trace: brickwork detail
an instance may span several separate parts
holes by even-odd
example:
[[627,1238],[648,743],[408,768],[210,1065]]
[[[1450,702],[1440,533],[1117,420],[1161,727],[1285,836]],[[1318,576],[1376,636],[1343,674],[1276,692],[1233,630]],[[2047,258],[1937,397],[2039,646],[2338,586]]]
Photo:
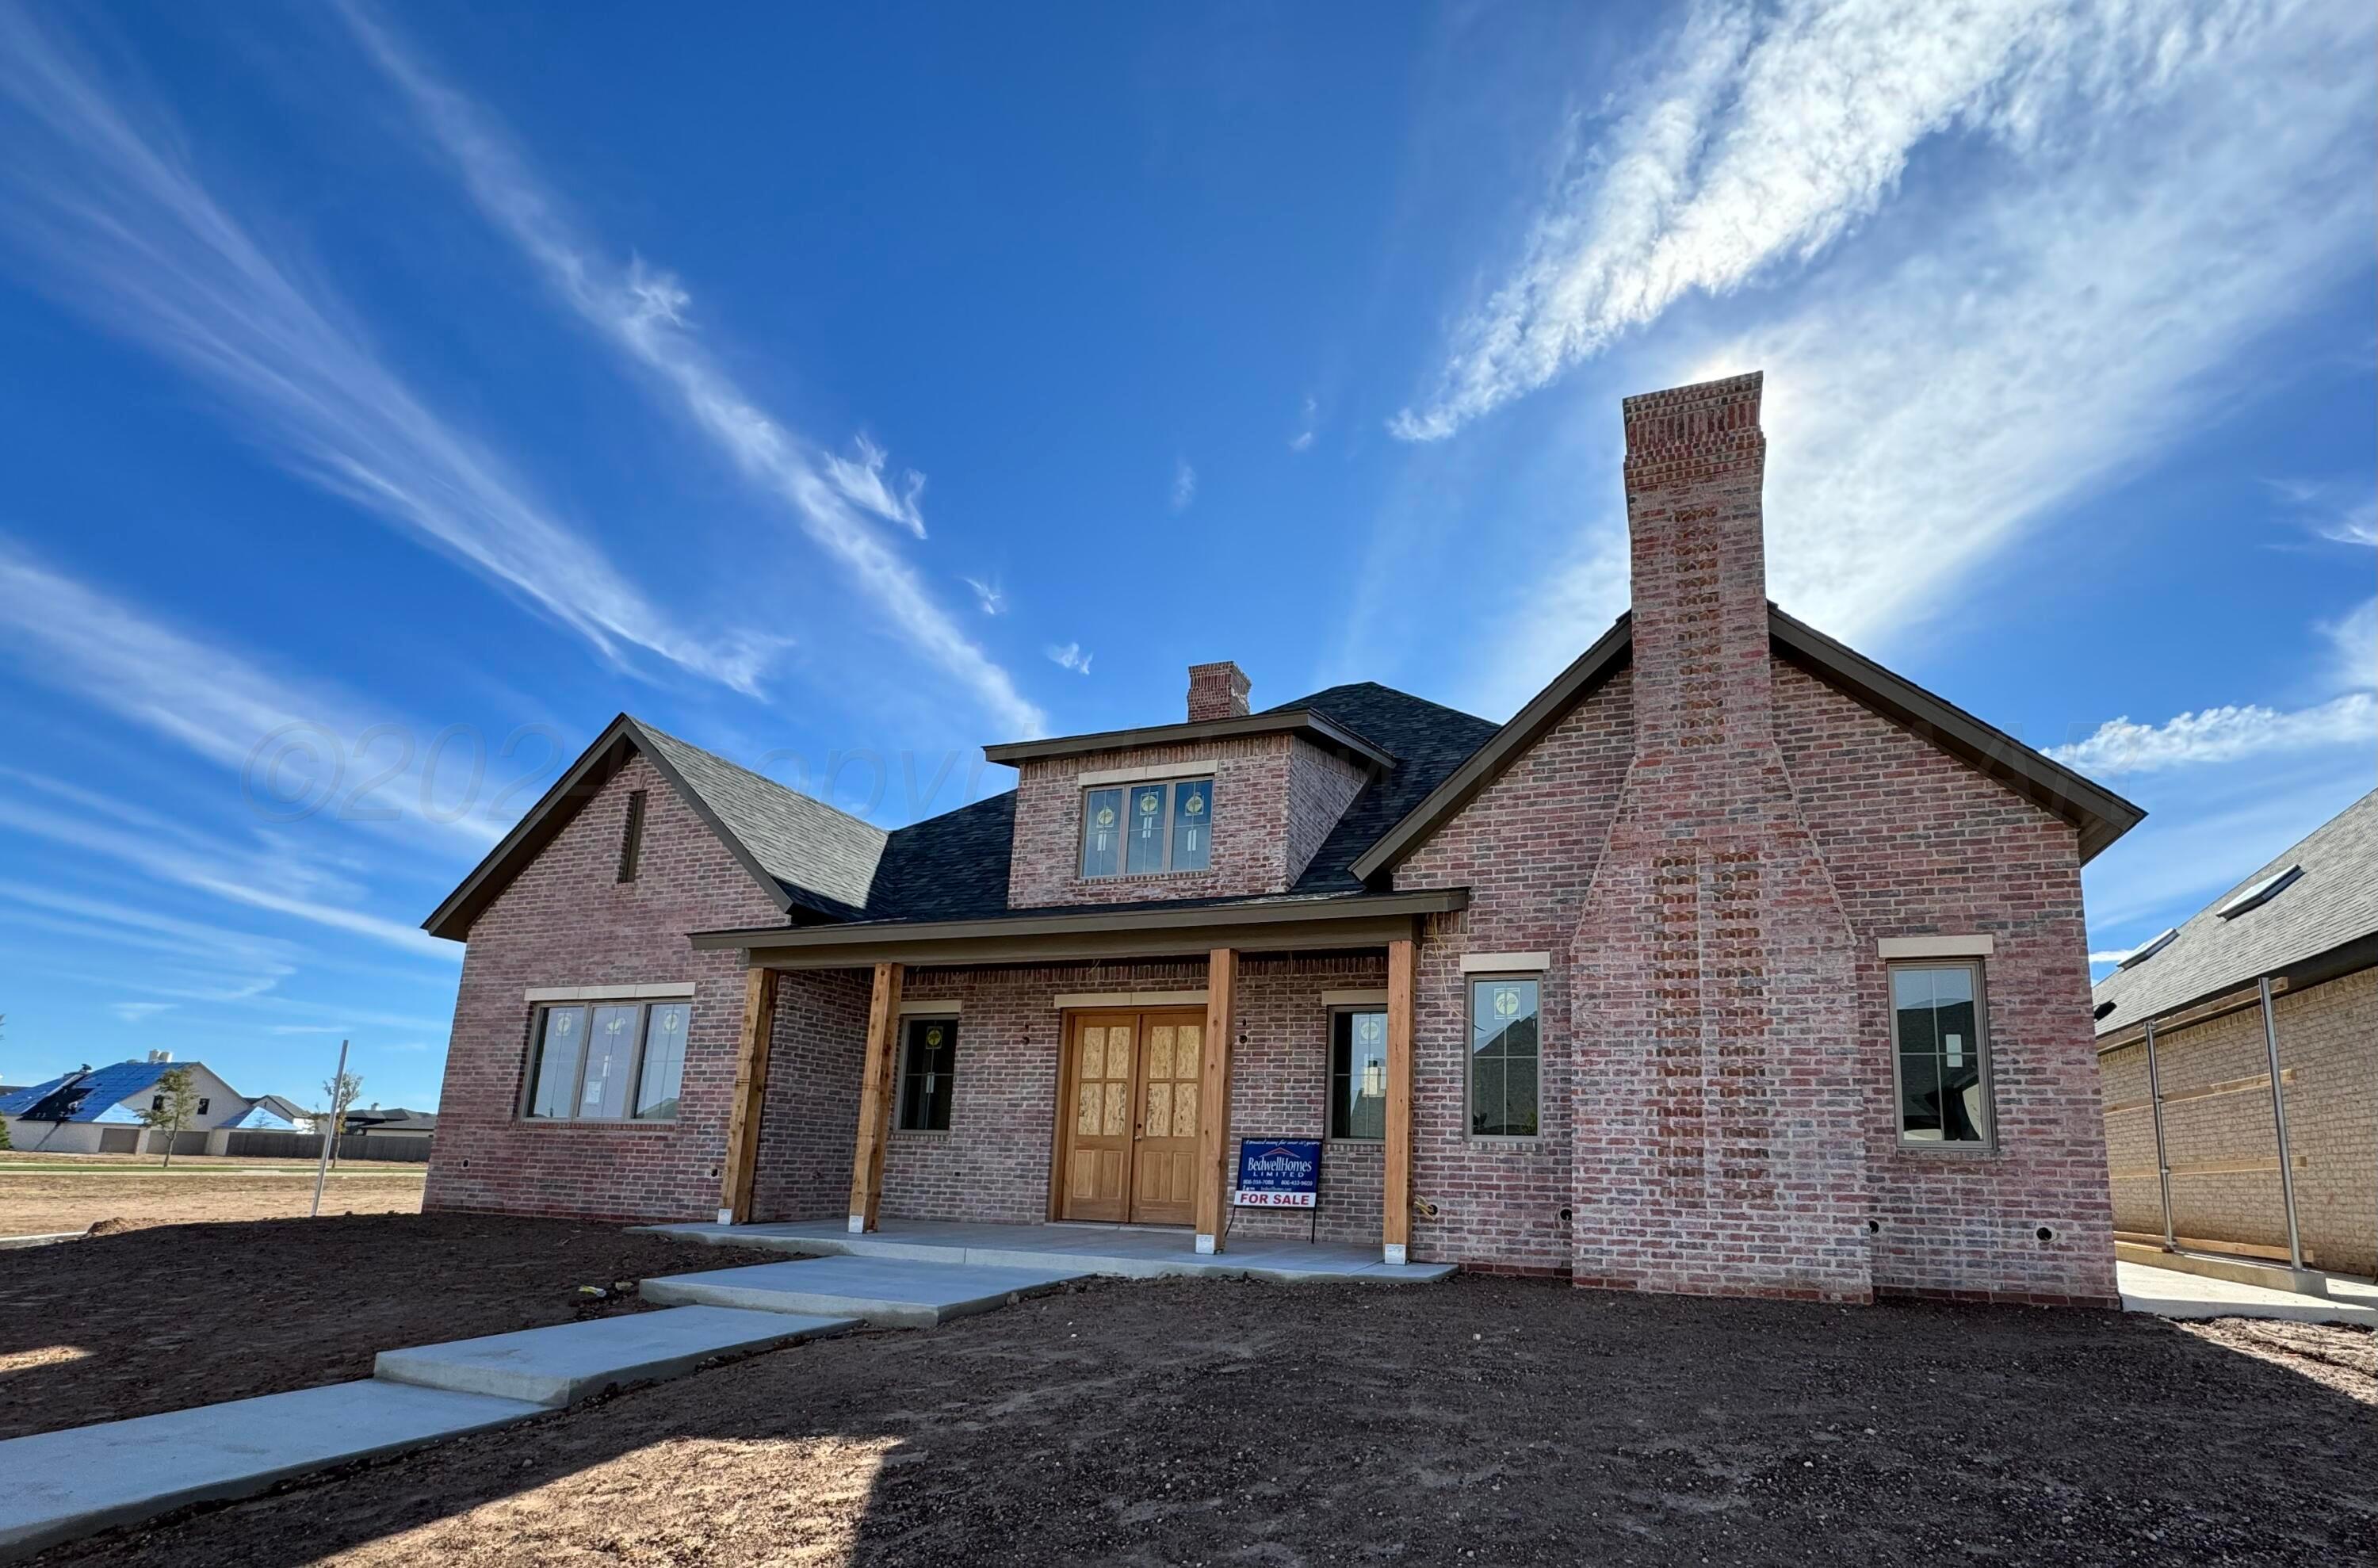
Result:
[[[2365,970],[2275,1000],[2276,1024],[2295,1174],[2299,1231],[2309,1260],[2315,1267],[2366,1275],[2378,1272],[2378,970]],[[2157,1059],[2164,1090],[2167,1154],[2176,1169],[2172,1183],[2174,1232],[2187,1237],[2285,1249],[2287,1242],[2263,1021],[2257,1007],[2157,1034]],[[2159,1237],[2163,1229],[2144,1045],[2134,1042],[2097,1058],[2104,1083],[2106,1141],[2117,1228]]]
[[[462,968],[424,1204],[427,1210],[524,1212],[642,1220],[709,1218],[715,1212],[744,989],[741,954],[692,951],[686,932],[777,922],[781,912],[655,768],[633,757],[473,923]],[[586,1124],[522,1121],[532,1011],[522,995],[527,987],[673,983],[692,979],[696,988],[676,1122]],[[617,881],[627,798],[633,790],[648,792],[639,875],[629,883]]]

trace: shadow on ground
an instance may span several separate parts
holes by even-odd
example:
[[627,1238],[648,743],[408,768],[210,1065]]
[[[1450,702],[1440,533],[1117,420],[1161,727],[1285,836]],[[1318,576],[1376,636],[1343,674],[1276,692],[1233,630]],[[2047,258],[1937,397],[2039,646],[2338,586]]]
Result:
[[588,1558],[621,1562],[1938,1562],[1964,1556],[2022,1562],[2239,1560],[2336,1563],[2378,1539],[2378,1375],[2367,1333],[2336,1329],[2242,1351],[2210,1331],[2114,1313],[1914,1304],[1850,1309],[1610,1295],[1541,1282],[1467,1278],[1430,1288],[1284,1287],[1215,1281],[1090,1285],[926,1333],[868,1334],[783,1351],[146,1529],[59,1548],[42,1562],[121,1564],[486,1563]]

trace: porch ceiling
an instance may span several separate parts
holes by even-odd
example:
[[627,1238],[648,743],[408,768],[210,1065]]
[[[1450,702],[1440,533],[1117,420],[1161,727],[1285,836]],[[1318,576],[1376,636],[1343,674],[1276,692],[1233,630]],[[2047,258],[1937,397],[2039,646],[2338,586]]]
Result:
[[1223,947],[1242,951],[1320,950],[1381,947],[1392,940],[1414,938],[1422,917],[1466,908],[1466,888],[1321,898],[1289,898],[1178,907],[1089,908],[967,921],[772,927],[698,933],[690,937],[695,949],[746,949],[752,966],[780,969],[850,968],[887,961],[912,965],[994,964],[1200,955]]

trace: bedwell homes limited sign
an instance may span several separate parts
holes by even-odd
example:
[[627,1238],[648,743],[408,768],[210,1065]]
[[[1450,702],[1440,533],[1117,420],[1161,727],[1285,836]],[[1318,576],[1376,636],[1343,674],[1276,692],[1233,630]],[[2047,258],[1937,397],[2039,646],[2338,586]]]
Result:
[[1321,1147],[1320,1140],[1245,1140],[1241,1142],[1239,1176],[1232,1201],[1236,1206],[1259,1207],[1313,1208],[1316,1206]]

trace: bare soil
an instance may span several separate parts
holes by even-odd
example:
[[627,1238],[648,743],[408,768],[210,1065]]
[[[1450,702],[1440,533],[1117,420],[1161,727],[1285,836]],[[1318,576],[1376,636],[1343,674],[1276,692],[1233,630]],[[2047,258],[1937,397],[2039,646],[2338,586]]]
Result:
[[561,1221],[406,1213],[128,1229],[42,1248],[0,1251],[0,1439],[368,1376],[378,1351],[550,1324],[643,1307],[636,1298],[586,1302],[577,1287],[734,1263],[773,1260],[782,1254],[703,1248],[612,1226]]
[[[99,1223],[113,1229],[305,1217],[311,1204],[315,1178],[310,1171],[282,1170],[268,1165],[189,1168],[179,1159],[171,1169],[158,1169],[152,1155],[144,1166],[100,1165],[66,1172],[30,1172],[0,1164],[0,1236],[76,1231]],[[424,1187],[423,1166],[380,1166],[360,1171],[352,1165],[328,1177],[322,1205],[323,1214],[418,1213]]]
[[146,1529],[60,1549],[44,1562],[114,1564],[909,1563],[1549,1563],[2336,1562],[2366,1560],[2378,1533],[2378,1380],[2367,1332],[2225,1323],[2192,1328],[2113,1313],[1900,1303],[1856,1309],[1610,1295],[1541,1282],[1465,1277],[1435,1288],[1283,1287],[1220,1282],[1100,1283],[925,1333],[867,1334],[775,1353]]

